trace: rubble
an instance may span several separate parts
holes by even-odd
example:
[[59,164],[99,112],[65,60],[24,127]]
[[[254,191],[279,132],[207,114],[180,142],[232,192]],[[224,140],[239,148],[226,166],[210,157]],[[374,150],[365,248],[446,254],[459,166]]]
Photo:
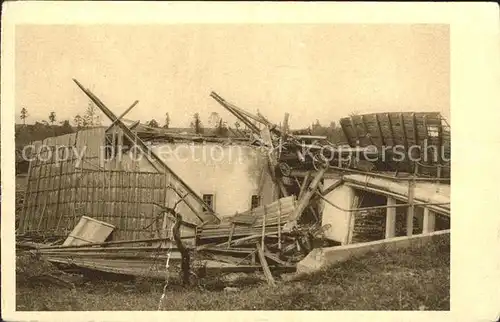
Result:
[[[449,130],[444,128],[439,113],[384,113],[355,116],[342,119],[341,124],[348,146],[330,144],[324,136],[296,135],[289,132],[286,114],[283,126],[274,125],[262,115],[248,112],[228,102],[215,92],[210,95],[247,127],[248,131],[237,131],[230,141],[267,149],[267,169],[273,185],[273,200],[244,212],[221,216],[156,153],[147,142],[162,141],[169,142],[190,140],[222,144],[228,140],[209,136],[177,134],[150,128],[137,122],[127,126],[122,119],[137,103],[133,105],[118,117],[88,89],[75,80],[78,86],[112,122],[111,127],[47,140],[52,144],[64,141],[74,145],[87,144],[90,152],[95,151],[102,140],[123,148],[137,146],[146,157],[149,171],[116,170],[120,165],[102,162],[95,154],[77,167],[73,160],[57,168],[51,164],[46,168],[55,178],[53,186],[60,185],[54,190],[40,187],[42,164],[30,164],[30,181],[19,224],[18,247],[40,255],[50,262],[113,273],[163,279],[176,270],[185,284],[190,284],[192,279],[214,274],[262,272],[270,285],[276,285],[275,275],[293,273],[298,263],[314,249],[384,238],[384,233],[393,223],[383,218],[388,208],[404,209],[409,219],[398,224],[397,232],[419,233],[419,223],[414,212],[416,207],[426,208],[427,221],[435,214],[449,218],[449,166],[440,160],[435,163],[372,162],[365,159],[343,158],[355,152],[361,152],[366,157],[380,154],[382,146],[400,144],[406,147],[429,140],[449,150]],[[386,199],[395,198],[400,203],[378,205],[364,204],[355,198],[348,208],[342,208],[327,197],[341,187],[380,194]],[[347,214],[344,226],[329,223],[323,210],[324,205],[329,205]],[[33,237],[40,233],[53,238],[54,245]],[[85,210],[80,215],[74,205],[82,200]],[[79,191],[96,187],[91,197]],[[101,224],[83,228],[82,220]],[[117,215],[114,211],[117,203],[125,204]],[[43,198],[51,199],[49,207],[40,202]],[[340,231],[342,238],[333,237],[333,230]],[[429,128],[437,129],[437,134],[429,134]],[[228,287],[225,291],[234,292],[239,289]],[[334,180],[330,186],[325,186],[326,180]],[[92,218],[92,213],[103,217]]]

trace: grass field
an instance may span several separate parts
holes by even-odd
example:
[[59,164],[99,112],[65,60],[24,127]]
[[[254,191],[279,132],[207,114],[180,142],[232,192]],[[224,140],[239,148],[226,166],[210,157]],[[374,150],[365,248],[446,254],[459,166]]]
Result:
[[[312,274],[300,276],[292,281],[278,281],[278,286],[273,288],[260,279],[251,276],[239,281],[239,291],[227,292],[222,290],[224,286],[221,280],[203,280],[204,288],[194,287],[187,289],[175,284],[169,285],[163,305],[162,310],[449,310],[450,264],[449,242],[443,242],[420,249],[411,249],[394,252],[373,253],[333,266]],[[157,310],[163,287],[161,283],[93,280],[70,290],[59,287],[42,285],[35,286],[17,285],[17,311],[46,310]]]

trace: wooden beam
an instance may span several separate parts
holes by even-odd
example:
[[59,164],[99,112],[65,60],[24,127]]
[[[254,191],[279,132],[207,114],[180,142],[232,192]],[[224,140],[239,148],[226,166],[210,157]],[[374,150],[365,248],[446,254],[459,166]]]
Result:
[[[188,193],[187,193],[183,196],[179,193],[175,187],[171,186],[169,187],[182,199],[179,199],[176,203],[181,201],[185,203],[188,207],[196,216],[202,222],[204,222],[204,219],[195,208],[191,203],[187,200],[184,198],[190,194]],[[164,208],[167,209],[169,208]]]
[[398,116],[399,118],[400,124],[400,128],[401,128],[404,141],[405,147],[407,150],[408,148],[408,142],[406,132],[404,121],[403,114],[401,113],[400,112]]
[[308,209],[309,207],[309,209],[313,215],[317,223],[318,221],[319,223],[319,217],[316,211],[313,206],[309,204]]
[[417,119],[415,113],[412,113],[413,127],[414,135],[415,145],[419,145],[419,137],[417,123]]
[[[235,116],[241,121],[251,130],[258,135],[261,131],[250,121],[243,115],[242,111],[248,116],[249,113],[233,106],[228,102],[226,101],[216,93],[215,92],[211,92],[210,96],[213,98],[220,104]],[[258,122],[263,122],[260,119],[252,115],[254,117],[260,121]]]
[[[353,243],[352,242],[352,240],[354,231],[356,216],[356,211],[349,211],[348,216],[348,230],[346,235],[345,238],[342,243],[344,245]],[[358,195],[354,193],[354,189],[350,189],[349,194],[349,198],[352,202],[351,203],[351,210],[359,208],[360,204],[360,200]]]
[[324,190],[323,190],[321,194],[324,196],[328,195],[331,192],[342,185],[343,183],[343,181],[341,177],[337,182],[334,183]]
[[387,204],[388,208],[386,210],[386,218],[385,237],[386,239],[395,237],[396,219],[396,208],[394,207],[390,207],[396,205],[396,201],[395,199],[391,197],[387,197]]
[[308,184],[310,183],[311,173],[311,171],[308,171],[302,182],[301,186],[300,184],[300,189],[298,197],[299,201],[300,200],[304,193]]
[[265,276],[268,282],[271,286],[276,286],[276,284],[268,265],[263,249],[259,242],[257,242],[257,251],[262,268]]
[[278,199],[278,249],[282,250],[281,249],[281,220],[282,212],[281,199]]
[[414,191],[415,185],[413,181],[409,181],[408,202],[410,205],[408,208],[406,223],[407,232],[407,236],[412,236],[413,234],[413,229],[414,209]]
[[391,118],[390,119],[390,115],[391,114],[387,113],[386,114],[388,121],[389,127],[391,134],[391,140],[393,144],[394,146],[395,144],[395,138],[394,131]]
[[438,148],[439,146],[438,155],[438,163],[441,164],[443,163],[442,155],[443,139],[443,127],[441,115],[439,115],[438,135]]
[[276,255],[267,250],[264,253],[266,257],[270,259],[276,263],[283,266],[289,266],[289,263],[286,262],[282,260]]
[[263,214],[262,231],[262,235],[261,239],[262,247],[262,251],[264,251],[265,241],[265,234],[267,214],[267,208],[265,204],[263,207]]
[[257,116],[263,120],[261,121],[264,121],[266,123],[271,124],[271,122],[259,112],[257,112]]
[[423,124],[425,136],[425,139],[428,139],[429,137],[428,132],[427,115],[424,115],[422,119],[423,119]]
[[136,121],[130,125],[129,128],[131,130],[135,129],[140,123],[140,121]]
[[235,224],[234,221],[231,225],[231,229],[227,243],[227,248],[230,248],[231,243],[235,228]]
[[428,207],[424,207],[423,222],[423,228],[422,232],[425,233],[429,233],[435,231],[435,223],[436,217],[435,213],[431,211]]
[[125,115],[134,107],[138,104],[139,101],[137,100],[128,108],[119,116],[118,116],[117,120],[113,121],[111,125],[107,128],[105,132],[107,132],[112,129],[118,120],[122,120]]
[[289,231],[295,226],[302,215],[303,212],[309,204],[311,198],[315,195],[317,188],[320,183],[323,176],[326,171],[326,168],[321,168],[316,174],[314,178],[311,183],[302,197],[299,201],[296,207],[289,217],[289,221],[284,227],[284,231]]
[[[340,178],[343,174],[348,173],[354,173],[366,175],[371,177],[375,177],[399,181],[407,181],[411,180],[423,182],[437,182],[435,181],[444,182],[449,182],[451,178],[430,178],[420,177],[416,178],[404,177],[398,177],[372,172],[368,172],[355,169],[342,168],[334,166],[330,166],[329,171],[325,173],[324,178],[327,179],[336,179]],[[292,170],[290,176],[302,177],[306,176],[308,171],[301,170],[295,169],[297,170]]]
[[[239,113],[256,122],[259,124],[262,124],[267,126],[270,125],[265,118],[261,117],[262,116],[255,115],[237,106],[236,105],[225,100],[223,101],[230,107],[235,110]],[[215,93],[218,97],[222,99],[219,95]],[[258,114],[260,114],[259,111]]]
[[[231,241],[231,246],[233,247],[238,246],[246,242],[253,240],[257,240],[261,238],[263,234],[256,234],[254,235],[246,236],[241,238],[235,239]],[[225,247],[228,245],[228,241],[210,246],[214,246],[218,248]],[[274,235],[277,233],[273,232],[269,232],[265,234],[267,236]],[[203,246],[199,246],[201,247],[205,246],[204,244]],[[198,248],[201,249],[203,248]]]
[[377,126],[379,133],[379,135],[381,139],[382,145],[385,146],[386,144],[385,140],[381,126],[378,116],[378,114],[375,114],[375,118]]
[[409,148],[408,139],[406,133],[406,128],[404,122],[404,118],[402,113],[399,113],[399,117],[400,125],[402,132],[404,141],[405,149],[406,163],[408,164],[409,170],[407,171],[411,171],[412,163],[409,156]]

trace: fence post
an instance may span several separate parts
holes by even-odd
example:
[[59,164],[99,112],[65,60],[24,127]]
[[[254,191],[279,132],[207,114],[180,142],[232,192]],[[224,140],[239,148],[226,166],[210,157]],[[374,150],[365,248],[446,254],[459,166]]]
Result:
[[435,213],[431,211],[430,211],[428,207],[425,207],[424,209],[423,220],[423,233],[429,233],[435,231]]
[[[388,207],[386,210],[386,220],[385,239],[395,237],[396,219],[396,208],[394,207]],[[387,197],[387,206],[392,206],[396,205],[396,201],[395,199],[391,197]]]

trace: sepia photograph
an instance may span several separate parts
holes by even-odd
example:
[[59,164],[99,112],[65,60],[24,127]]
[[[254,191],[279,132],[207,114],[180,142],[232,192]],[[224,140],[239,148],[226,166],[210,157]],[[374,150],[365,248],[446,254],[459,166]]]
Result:
[[29,23],[16,25],[13,34],[13,92],[13,150],[6,152],[2,133],[2,157],[9,153],[15,164],[15,214],[12,218],[15,242],[15,311],[309,311],[450,311],[450,262],[452,145],[451,112],[451,25],[445,23],[279,22],[269,23],[143,23],[139,24]]

